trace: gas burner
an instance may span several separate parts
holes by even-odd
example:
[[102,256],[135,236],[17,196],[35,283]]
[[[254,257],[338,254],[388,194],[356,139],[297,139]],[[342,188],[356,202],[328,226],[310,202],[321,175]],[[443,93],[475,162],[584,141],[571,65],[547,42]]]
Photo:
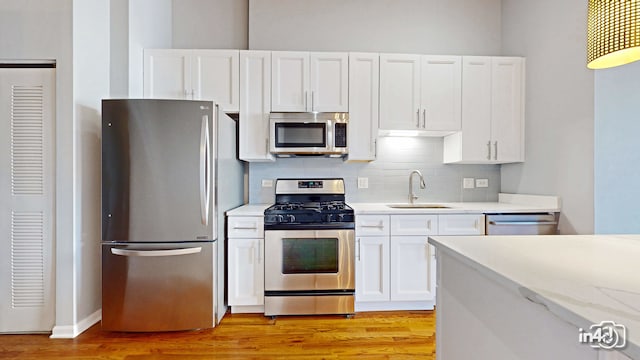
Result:
[[[314,226],[318,228],[352,228],[354,224],[354,210],[345,203],[344,194],[344,184],[342,179],[327,179],[315,180],[279,180],[276,184],[276,203],[265,210],[265,228],[310,228]],[[310,181],[327,187],[310,187],[305,185]]]

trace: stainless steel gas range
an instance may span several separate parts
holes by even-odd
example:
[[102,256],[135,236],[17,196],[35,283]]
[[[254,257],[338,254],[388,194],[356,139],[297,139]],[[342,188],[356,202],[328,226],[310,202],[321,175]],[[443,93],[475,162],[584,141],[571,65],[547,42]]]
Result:
[[340,314],[350,315],[354,313],[355,265],[354,212],[345,202],[344,179],[278,179],[276,183],[276,204],[265,210],[265,316],[287,315]]

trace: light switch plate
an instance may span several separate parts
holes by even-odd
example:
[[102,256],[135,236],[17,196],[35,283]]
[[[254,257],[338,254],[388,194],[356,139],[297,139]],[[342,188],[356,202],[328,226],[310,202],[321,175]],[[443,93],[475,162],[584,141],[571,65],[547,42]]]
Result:
[[475,182],[475,186],[478,188],[487,188],[489,185],[489,180],[487,179],[476,179]]
[[273,187],[273,180],[271,179],[262,179],[262,187],[268,188]]
[[475,184],[474,180],[476,180],[473,178],[464,178],[463,181],[463,188],[468,189],[475,188]]
[[368,188],[368,178],[366,177],[359,177],[357,178],[358,184],[358,188],[360,189],[364,189]]

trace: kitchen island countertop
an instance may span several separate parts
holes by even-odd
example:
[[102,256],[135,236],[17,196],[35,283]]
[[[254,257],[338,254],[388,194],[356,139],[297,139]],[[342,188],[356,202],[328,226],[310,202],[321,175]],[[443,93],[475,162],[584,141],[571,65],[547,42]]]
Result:
[[576,342],[578,338],[578,328],[586,329],[602,321],[611,321],[626,326],[627,346],[620,351],[633,359],[640,359],[640,235],[556,235],[552,236],[485,236],[480,242],[477,237],[465,236],[431,236],[428,242],[436,247],[436,251],[452,257],[489,279],[518,293],[529,301],[539,304],[561,320],[576,327]]

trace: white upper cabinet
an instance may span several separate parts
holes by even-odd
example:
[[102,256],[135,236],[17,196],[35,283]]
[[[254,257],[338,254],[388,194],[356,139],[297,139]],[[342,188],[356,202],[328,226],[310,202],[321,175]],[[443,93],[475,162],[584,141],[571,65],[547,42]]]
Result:
[[420,116],[420,55],[387,54],[380,54],[380,116],[379,125],[380,129],[391,130],[413,130],[422,128],[422,122]]
[[349,83],[348,87],[349,115],[349,120],[347,133],[349,150],[347,161],[371,161],[376,159],[376,145],[378,121],[379,87],[379,55],[375,53],[349,53],[349,67],[348,71]]
[[315,53],[304,52],[274,51],[272,55],[272,98],[271,111],[278,112],[348,112],[348,53],[323,52]]
[[311,105],[307,110],[321,112],[348,112],[348,53],[326,52],[319,52],[317,53],[310,53],[310,63],[311,101]]
[[239,50],[193,50],[171,49],[144,49],[144,98],[190,99],[199,100],[214,100],[225,112],[239,112]]
[[452,131],[459,130],[461,126],[461,58],[457,56],[422,56],[421,76],[422,80],[421,97],[423,124],[424,129],[436,131]]
[[191,70],[191,52],[188,50],[166,49],[144,49],[144,98],[151,98],[178,99],[188,99],[192,98]]
[[504,163],[524,161],[524,59],[515,57],[473,57],[463,57],[462,106],[462,131],[446,137],[444,141],[444,163]]
[[524,129],[524,74],[523,70],[524,60],[520,58],[513,58],[493,57],[492,62],[492,85],[491,90],[492,98],[491,107],[492,111],[491,138],[494,143],[493,161],[514,162],[524,161],[523,133]]
[[457,56],[429,56],[394,54],[380,54],[380,130],[409,130],[432,131],[434,135],[443,135],[460,129],[461,104],[461,58]]
[[191,67],[192,75],[192,84],[194,95],[193,99],[213,100],[227,112],[239,112],[239,50],[194,50],[192,53],[192,63]]
[[240,55],[240,84],[239,139],[239,159],[247,161],[275,161],[274,157],[269,151],[269,115],[271,104],[271,51],[249,51],[241,50]]

